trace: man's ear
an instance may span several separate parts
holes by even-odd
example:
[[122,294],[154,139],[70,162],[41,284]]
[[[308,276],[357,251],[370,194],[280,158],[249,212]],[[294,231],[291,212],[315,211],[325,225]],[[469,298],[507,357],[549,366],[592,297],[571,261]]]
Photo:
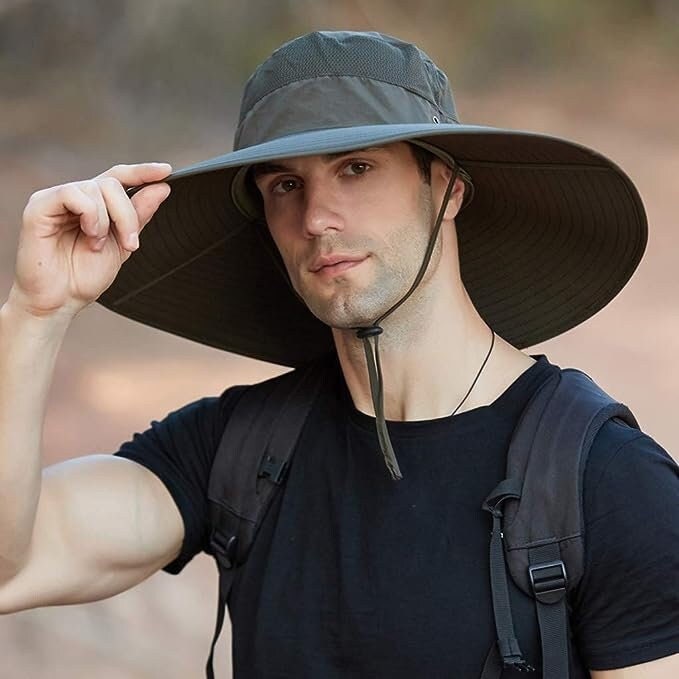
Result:
[[[442,201],[451,178],[454,172],[453,168],[439,159],[435,159],[432,163],[432,189],[436,203],[436,209],[439,210]],[[451,220],[456,217],[463,203],[465,189],[465,185],[462,179],[458,175],[451,193],[448,202],[444,215],[444,220]]]

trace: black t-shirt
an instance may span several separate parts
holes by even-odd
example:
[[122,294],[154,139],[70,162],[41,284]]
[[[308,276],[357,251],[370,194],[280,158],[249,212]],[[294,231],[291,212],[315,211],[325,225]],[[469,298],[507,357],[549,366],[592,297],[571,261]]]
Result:
[[[491,404],[436,420],[388,423],[390,434],[404,478],[398,482],[390,480],[377,444],[374,419],[355,409],[338,365],[304,428],[286,483],[268,513],[249,558],[236,577],[230,599],[235,677],[315,679],[445,677],[477,679],[495,635],[489,574],[490,514],[481,510],[482,501],[504,476],[507,448],[520,413],[539,384],[557,367],[542,356]],[[596,437],[585,472],[586,569],[578,590],[571,595],[572,678],[589,676],[585,669],[610,669],[637,664],[679,652],[679,467],[651,437],[616,421],[609,421]],[[185,537],[181,555],[164,569],[174,574],[207,545],[207,483],[214,454],[228,418],[244,387],[235,387],[182,407],[123,445],[118,453],[145,465],[162,479],[177,503],[185,523]],[[524,657],[538,669],[542,664],[534,604],[509,579],[515,626]]]

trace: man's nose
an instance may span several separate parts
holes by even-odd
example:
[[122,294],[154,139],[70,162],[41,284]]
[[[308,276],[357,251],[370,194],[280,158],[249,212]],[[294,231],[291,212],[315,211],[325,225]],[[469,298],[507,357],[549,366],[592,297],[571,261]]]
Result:
[[344,225],[337,199],[327,187],[307,184],[305,187],[304,200],[303,229],[307,237],[317,237],[325,234],[329,231],[343,231]]

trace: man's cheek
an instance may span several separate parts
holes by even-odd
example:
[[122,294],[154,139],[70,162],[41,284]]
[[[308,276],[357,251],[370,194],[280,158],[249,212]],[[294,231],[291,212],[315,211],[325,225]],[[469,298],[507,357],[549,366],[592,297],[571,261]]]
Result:
[[294,258],[289,255],[284,261],[288,276],[293,285],[294,289],[299,293],[304,284],[304,272],[300,263],[296,262]]

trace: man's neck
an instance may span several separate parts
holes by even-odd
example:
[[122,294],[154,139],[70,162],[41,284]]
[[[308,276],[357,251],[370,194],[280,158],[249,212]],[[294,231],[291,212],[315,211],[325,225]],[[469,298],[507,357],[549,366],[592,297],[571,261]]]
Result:
[[[406,309],[385,320],[380,338],[380,359],[384,384],[385,417],[389,420],[405,421],[433,419],[450,415],[465,397],[489,352],[493,339],[490,329],[476,311],[465,292],[453,307],[444,303],[425,305],[421,318],[414,318],[411,311],[405,320]],[[490,404],[536,361],[495,335],[493,350],[474,387],[458,412]],[[352,330],[332,330],[344,377],[356,408],[360,411],[374,416],[374,412],[363,345]]]

